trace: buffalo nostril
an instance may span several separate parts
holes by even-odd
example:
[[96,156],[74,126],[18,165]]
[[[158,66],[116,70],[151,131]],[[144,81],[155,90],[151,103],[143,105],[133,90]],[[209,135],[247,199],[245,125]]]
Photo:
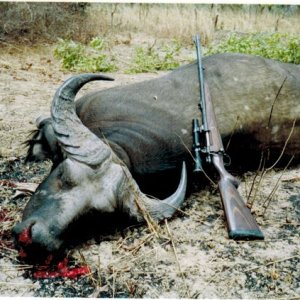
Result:
[[26,228],[19,234],[18,238],[18,242],[22,244],[27,246],[28,245],[32,243],[32,235],[31,230],[33,225],[30,225],[30,226]]
[[31,254],[39,252],[39,253],[48,252],[58,251],[63,242],[58,238],[54,229],[50,229],[47,223],[43,222],[42,220],[34,219],[30,219],[16,225],[13,231],[15,237],[16,245],[18,249],[22,249],[31,256]]

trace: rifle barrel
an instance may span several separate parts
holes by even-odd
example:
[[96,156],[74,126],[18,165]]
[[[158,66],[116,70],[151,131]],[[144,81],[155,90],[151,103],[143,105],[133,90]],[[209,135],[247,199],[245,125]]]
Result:
[[[197,66],[198,74],[200,89],[200,97],[199,106],[201,110],[203,115],[206,115],[206,108],[205,97],[204,78],[202,61],[201,56],[202,58],[201,47],[201,41],[199,36],[198,35],[194,37],[194,41],[196,46],[197,60]],[[203,129],[206,133],[208,131],[208,127],[207,120],[203,119],[205,120],[202,120],[203,124]]]

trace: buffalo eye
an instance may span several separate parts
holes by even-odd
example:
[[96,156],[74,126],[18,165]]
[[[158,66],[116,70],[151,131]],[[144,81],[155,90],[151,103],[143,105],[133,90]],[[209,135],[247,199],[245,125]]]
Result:
[[71,188],[77,185],[77,183],[71,171],[68,167],[64,166],[64,168],[62,170],[61,177],[60,175],[61,183],[63,188]]
[[61,173],[60,177],[63,185],[63,187],[70,188],[77,186],[81,184],[84,177],[87,176],[87,171],[85,166],[80,163],[77,162],[70,159],[65,159],[61,164]]

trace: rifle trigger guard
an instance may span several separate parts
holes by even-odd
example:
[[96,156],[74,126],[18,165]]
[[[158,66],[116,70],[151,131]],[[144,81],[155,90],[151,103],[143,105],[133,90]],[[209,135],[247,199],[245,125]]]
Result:
[[231,164],[231,157],[226,153],[223,154],[224,164],[226,166],[230,166]]

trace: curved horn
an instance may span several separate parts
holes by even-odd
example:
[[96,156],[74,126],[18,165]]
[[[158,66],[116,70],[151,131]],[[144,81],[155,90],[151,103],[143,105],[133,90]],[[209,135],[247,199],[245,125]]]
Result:
[[[124,196],[129,198],[128,204],[128,208],[132,216],[136,218],[140,221],[144,219],[144,212],[148,213],[151,217],[158,221],[169,218],[176,212],[183,202],[185,198],[187,183],[187,173],[186,166],[185,162],[183,162],[180,182],[177,189],[174,194],[167,198],[162,201],[148,197],[140,191],[134,180],[130,180],[133,184],[134,191],[128,189]],[[123,197],[124,203],[126,201]]]
[[182,204],[185,198],[187,183],[187,174],[185,162],[183,162],[180,182],[177,189],[174,194],[163,200],[159,201],[152,199],[148,197],[142,199],[145,205],[148,209],[149,214],[155,219],[159,221],[172,216]]
[[106,76],[95,74],[83,74],[81,75],[73,76],[63,83],[61,87],[57,90],[52,103],[51,112],[53,123],[54,132],[63,150],[67,155],[80,162],[90,165],[97,165],[104,161],[111,153],[111,149],[86,127],[82,123],[76,113],[74,100],[77,93],[83,85],[93,80],[114,80],[114,79]]

